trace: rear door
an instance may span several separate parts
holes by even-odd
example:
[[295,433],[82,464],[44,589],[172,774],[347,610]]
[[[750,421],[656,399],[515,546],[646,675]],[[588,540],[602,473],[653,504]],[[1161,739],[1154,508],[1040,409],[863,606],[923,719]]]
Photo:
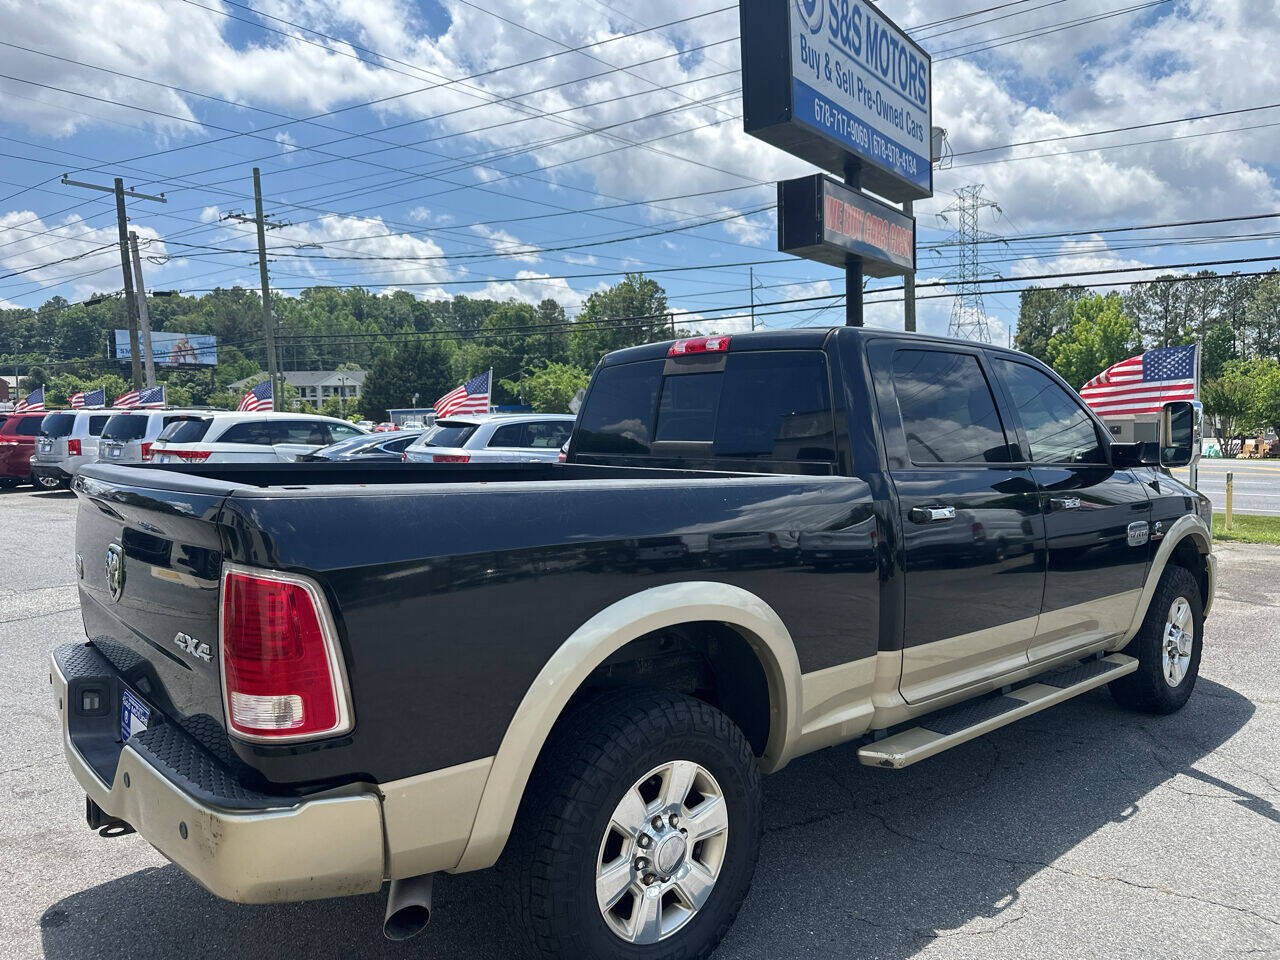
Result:
[[1016,449],[998,407],[991,373],[981,350],[949,345],[920,345],[888,340],[871,344],[868,352],[877,386],[890,477],[898,495],[905,576],[904,644],[901,692],[912,703],[963,688],[1024,665],[1040,611],[1045,577],[1044,532],[1037,489],[1029,467],[1015,463]]
[[1043,610],[1036,636],[1027,650],[1033,662],[1118,634],[1129,626],[1139,599],[1149,559],[1150,500],[1142,482],[1132,471],[1112,469],[1097,423],[1075,394],[1035,364],[999,355],[991,362],[1010,398],[1023,451],[1037,484],[1047,534],[1048,564]]

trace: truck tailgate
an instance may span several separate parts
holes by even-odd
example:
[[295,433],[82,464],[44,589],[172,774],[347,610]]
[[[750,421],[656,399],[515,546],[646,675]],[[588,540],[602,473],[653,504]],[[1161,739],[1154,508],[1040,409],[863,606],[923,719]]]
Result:
[[99,481],[86,476],[75,483],[79,499],[76,538],[76,561],[82,613],[87,636],[118,671],[147,710],[158,711],[179,724],[219,757],[230,758],[224,726],[218,656],[219,581],[223,549],[216,519],[226,492],[215,488],[207,493]]

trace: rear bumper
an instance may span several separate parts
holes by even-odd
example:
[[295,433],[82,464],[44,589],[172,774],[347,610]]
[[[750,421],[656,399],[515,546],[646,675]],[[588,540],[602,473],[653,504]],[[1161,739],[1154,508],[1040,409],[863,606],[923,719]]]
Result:
[[[64,751],[71,771],[88,796],[108,815],[127,822],[155,848],[218,897],[241,902],[273,902],[343,896],[377,891],[386,875],[382,798],[365,785],[342,794],[309,798],[273,797],[242,788],[212,757],[173,723],[134,735],[121,747],[119,740],[121,678],[93,647],[74,643],[59,649],[52,658],[50,679],[61,722]],[[98,712],[82,710],[82,693],[97,689],[102,706]],[[83,744],[92,761],[76,745]]]
[[49,463],[42,463],[38,461],[32,461],[30,468],[32,478],[51,478],[68,485],[73,478],[73,474],[59,464]]

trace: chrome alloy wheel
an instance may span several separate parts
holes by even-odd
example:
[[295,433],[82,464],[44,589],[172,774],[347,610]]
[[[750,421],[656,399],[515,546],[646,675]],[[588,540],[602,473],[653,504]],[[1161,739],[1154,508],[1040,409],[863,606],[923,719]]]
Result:
[[656,767],[637,781],[624,795],[613,812],[600,846],[596,876],[596,897],[601,914],[613,932],[626,941],[644,944],[657,942],[677,932],[697,914],[710,895],[726,858],[729,825],[726,799],[712,774],[694,761],[677,760]]
[[1190,605],[1184,597],[1179,596],[1173,602],[1168,613],[1162,639],[1162,675],[1170,687],[1177,687],[1186,675],[1190,663],[1194,637],[1194,623]]

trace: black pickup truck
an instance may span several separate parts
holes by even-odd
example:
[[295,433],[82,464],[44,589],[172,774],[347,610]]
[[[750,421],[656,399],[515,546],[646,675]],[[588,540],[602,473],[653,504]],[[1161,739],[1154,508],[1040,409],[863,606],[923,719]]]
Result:
[[532,946],[554,957],[691,958],[709,955],[733,919],[752,878],[762,823],[760,776],[813,749],[854,740],[862,763],[896,770],[1106,683],[1121,704],[1159,714],[1179,709],[1193,690],[1214,582],[1207,500],[1159,468],[1189,463],[1198,444],[1198,410],[1184,403],[1164,410],[1160,444],[1120,444],[1057,376],[1033,359],[995,346],[843,327],[708,337],[631,348],[606,356],[595,372],[563,463],[498,465],[320,464],[84,468],[73,484],[79,499],[75,561],[87,640],[58,648],[50,671],[69,764],[87,794],[88,823],[107,835],[137,832],[216,895],[250,903],[370,893],[390,881],[386,933],[407,937],[429,917],[431,874],[501,867]]

